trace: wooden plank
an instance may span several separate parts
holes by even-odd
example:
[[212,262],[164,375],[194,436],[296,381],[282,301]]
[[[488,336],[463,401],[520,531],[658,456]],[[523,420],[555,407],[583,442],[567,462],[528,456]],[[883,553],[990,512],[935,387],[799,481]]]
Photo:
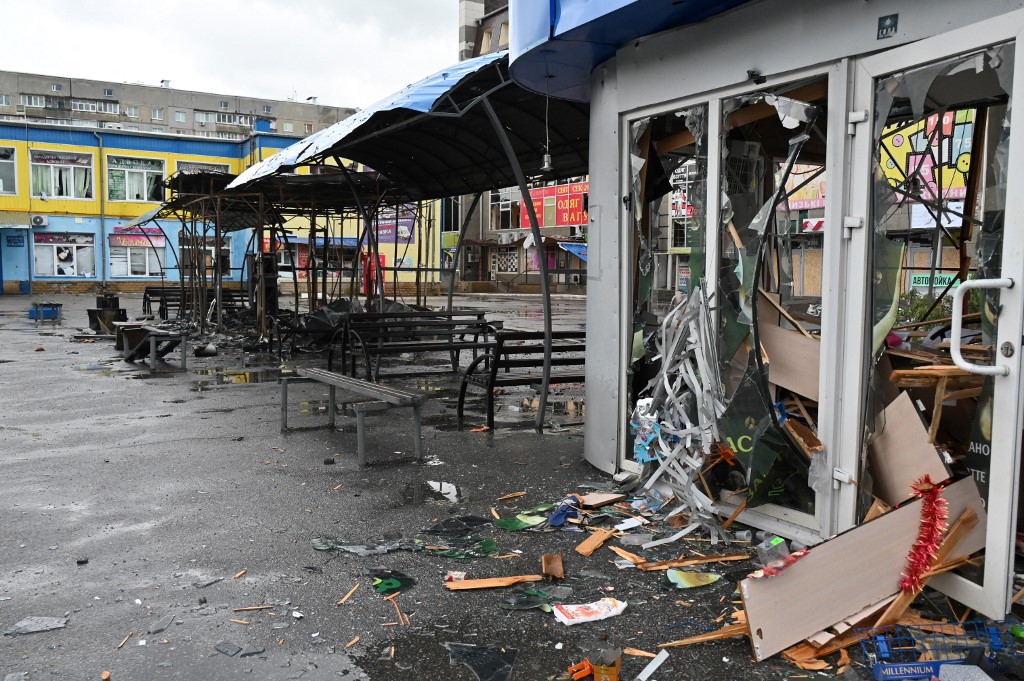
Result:
[[808,460],[812,459],[815,455],[824,451],[824,446],[813,431],[805,425],[791,418],[787,418],[783,423],[783,427],[790,435],[792,439],[801,449]]
[[876,434],[869,446],[869,463],[873,474],[875,495],[891,506],[895,506],[911,496],[911,484],[927,473],[935,484],[948,479],[949,472],[936,449],[929,441],[929,436],[908,393],[903,393],[886,408],[877,420]]
[[770,382],[815,401],[819,401],[820,340],[806,337],[797,332],[762,323],[759,327],[760,342],[768,358],[768,370]]
[[563,558],[561,554],[544,554],[541,558],[543,574],[558,579],[564,579],[564,573]]
[[647,571],[651,571],[666,570],[672,568],[684,567],[702,564],[748,560],[752,557],[747,554],[730,554],[726,555],[705,556],[693,558],[681,558],[677,559],[652,562],[646,562],[636,565],[640,570]]
[[727,626],[715,631],[698,635],[685,639],[659,644],[659,648],[680,647],[705,642],[748,635],[748,625],[741,622]]
[[585,508],[597,508],[621,501],[627,498],[625,494],[608,493],[598,492],[594,492],[582,496],[582,506]]
[[[812,548],[805,557],[772,578],[742,580],[740,588],[750,628],[755,660],[763,660],[806,638],[899,591],[899,581],[909,551],[917,537],[921,500],[916,499],[895,510]],[[958,517],[970,506],[979,515],[979,523],[959,544],[950,559],[968,555],[984,547],[986,516],[978,490],[972,478],[966,478],[945,488],[943,494],[952,517]]]
[[519,575],[515,576],[501,577],[445,582],[445,587],[449,590],[470,590],[492,588],[500,588],[512,586],[525,582],[542,581],[543,577],[540,575]]
[[593,534],[578,545],[575,550],[581,555],[585,556],[589,556],[611,538],[615,534],[615,530],[603,529],[598,529]]
[[[935,556],[930,565],[934,567],[943,563],[954,553],[959,542],[963,540],[977,524],[978,518],[973,509],[967,508],[960,517],[949,530],[938,549]],[[894,624],[899,621],[919,593],[902,591],[876,622],[874,627],[882,627]],[[921,577],[921,583],[923,587],[930,580],[930,576]]]
[[863,522],[867,522],[876,518],[892,510],[892,507],[877,497],[873,497],[873,501],[866,514],[865,515]]
[[802,335],[808,338],[815,337],[811,334],[794,318],[788,312],[777,299],[777,295],[773,296],[763,289],[759,289],[764,299],[775,308],[777,312],[789,322]]

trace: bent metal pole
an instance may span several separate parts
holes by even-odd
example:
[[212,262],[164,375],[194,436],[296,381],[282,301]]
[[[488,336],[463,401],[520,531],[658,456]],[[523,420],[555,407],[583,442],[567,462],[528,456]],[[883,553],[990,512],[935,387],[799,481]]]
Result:
[[482,104],[499,139],[516,177],[522,199],[526,206],[530,220],[532,234],[538,254],[538,268],[540,273],[544,322],[544,356],[541,388],[536,423],[536,431],[542,433],[551,371],[552,325],[550,295],[546,257],[543,242],[535,209],[529,193],[524,173],[503,126],[486,96],[482,100]]

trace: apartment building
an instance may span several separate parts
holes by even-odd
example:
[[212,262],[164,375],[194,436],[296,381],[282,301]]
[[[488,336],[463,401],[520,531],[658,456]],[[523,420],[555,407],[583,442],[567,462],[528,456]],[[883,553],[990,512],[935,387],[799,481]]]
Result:
[[307,101],[285,101],[174,89],[166,79],[158,85],[134,84],[14,72],[0,71],[0,121],[171,134],[226,140],[241,140],[254,131],[271,132],[302,137],[325,128],[355,112],[354,108],[319,105],[313,96]]

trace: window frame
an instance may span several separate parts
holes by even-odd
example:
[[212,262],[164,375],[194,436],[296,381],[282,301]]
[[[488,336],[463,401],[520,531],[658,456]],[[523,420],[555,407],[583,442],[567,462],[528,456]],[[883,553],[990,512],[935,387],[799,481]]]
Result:
[[112,97],[114,96],[113,89],[111,88],[104,88],[103,91],[103,96],[106,97]]
[[0,106],[7,107],[11,107],[11,102],[10,95],[4,94],[0,94]]
[[[111,277],[124,278],[151,278],[161,276],[161,268],[166,267],[166,246],[157,248],[149,246],[108,245],[108,271]],[[136,274],[132,272],[132,261],[131,256],[133,250],[145,252],[144,261],[146,265],[146,272],[142,274]],[[126,268],[126,274],[115,274],[113,264],[114,255],[116,250],[123,249]],[[150,266],[154,264],[150,259],[153,254],[157,259],[157,267],[154,272]]]
[[185,111],[177,110],[174,112],[175,116],[175,123],[187,123],[187,115]]
[[140,111],[138,106],[134,105],[125,106],[125,116],[129,118],[140,118]]
[[262,110],[264,115],[265,114],[271,114],[272,112],[272,106],[270,105],[263,105]]
[[294,126],[293,122],[286,121],[282,123],[282,132],[289,133],[294,133]]
[[[8,147],[4,146],[0,148],[0,164],[10,164],[12,169],[13,189],[9,190],[4,187],[2,181],[0,177],[0,195],[8,196],[9,195],[17,195],[18,176],[17,159],[17,149],[14,147]],[[2,154],[5,150],[9,150],[11,155],[7,158],[3,158]]]
[[164,121],[164,111],[162,107],[151,107],[150,112],[150,117],[151,121]]
[[[84,278],[93,279],[97,278],[96,265],[96,237],[92,234],[66,234],[67,241],[57,243],[51,242],[38,242],[37,239],[54,238],[52,234],[36,232],[33,236],[32,250],[34,271],[37,276],[59,278]],[[40,248],[45,249],[50,249],[52,256],[53,272],[49,273],[41,271],[36,254]],[[58,254],[58,249],[65,250],[70,249],[71,255],[70,263],[73,268],[73,273],[57,273],[57,265],[61,260]],[[92,264],[91,271],[87,274],[79,274],[80,268],[78,263],[80,251],[86,249],[92,249]],[[88,240],[83,243],[73,242],[69,240],[72,236],[76,238],[84,237]]]
[[[107,201],[114,203],[162,203],[167,196],[162,184],[166,176],[167,163],[165,159],[146,157],[135,157],[118,154],[107,154],[106,159],[106,170],[107,174],[106,183]],[[153,198],[147,193],[146,198],[140,199],[128,198],[129,173],[142,175],[143,188],[149,188],[148,180],[150,175],[154,175],[158,172],[152,169],[119,167],[113,165],[116,159],[125,159],[131,161],[137,161],[156,162],[160,163],[159,177],[157,187],[160,194],[159,198]],[[125,198],[114,198],[111,194],[112,187],[111,174],[116,172],[121,172],[125,174],[123,185],[125,189]]]
[[[49,169],[49,186],[50,192],[46,192],[48,198],[75,201],[93,201],[95,194],[95,175],[94,171],[95,161],[94,154],[86,152],[67,152],[44,149],[29,149],[30,196],[38,198],[41,194],[33,191],[32,183],[33,167],[43,167]],[[54,168],[70,168],[72,175],[72,184],[74,185],[75,169],[86,169],[89,174],[89,184],[86,196],[63,195],[57,194],[54,190],[55,177]],[[64,154],[89,158],[89,165],[56,163],[41,163],[33,161],[33,153],[40,154]]]
[[33,95],[21,94],[19,97],[19,101],[20,105],[29,108],[45,108],[46,99],[44,95]]

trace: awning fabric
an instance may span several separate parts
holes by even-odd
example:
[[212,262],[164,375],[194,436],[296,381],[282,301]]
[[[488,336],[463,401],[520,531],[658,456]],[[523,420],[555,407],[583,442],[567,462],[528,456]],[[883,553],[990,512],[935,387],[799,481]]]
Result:
[[589,108],[587,104],[546,98],[516,85],[508,76],[508,53],[498,52],[465,61],[430,76],[324,130],[314,134],[249,168],[230,184],[230,188],[245,186],[271,175],[292,170],[296,166],[321,163],[334,158],[353,160],[383,174],[414,199],[429,199],[468,194],[517,184],[514,172],[483,105],[485,99],[492,105],[527,176],[539,176],[545,149],[551,154],[554,171],[547,180],[586,175],[589,144]]
[[586,262],[587,262],[587,243],[558,242],[559,247]]
[[26,229],[30,224],[30,216],[28,212],[20,211],[0,211],[0,229]]

